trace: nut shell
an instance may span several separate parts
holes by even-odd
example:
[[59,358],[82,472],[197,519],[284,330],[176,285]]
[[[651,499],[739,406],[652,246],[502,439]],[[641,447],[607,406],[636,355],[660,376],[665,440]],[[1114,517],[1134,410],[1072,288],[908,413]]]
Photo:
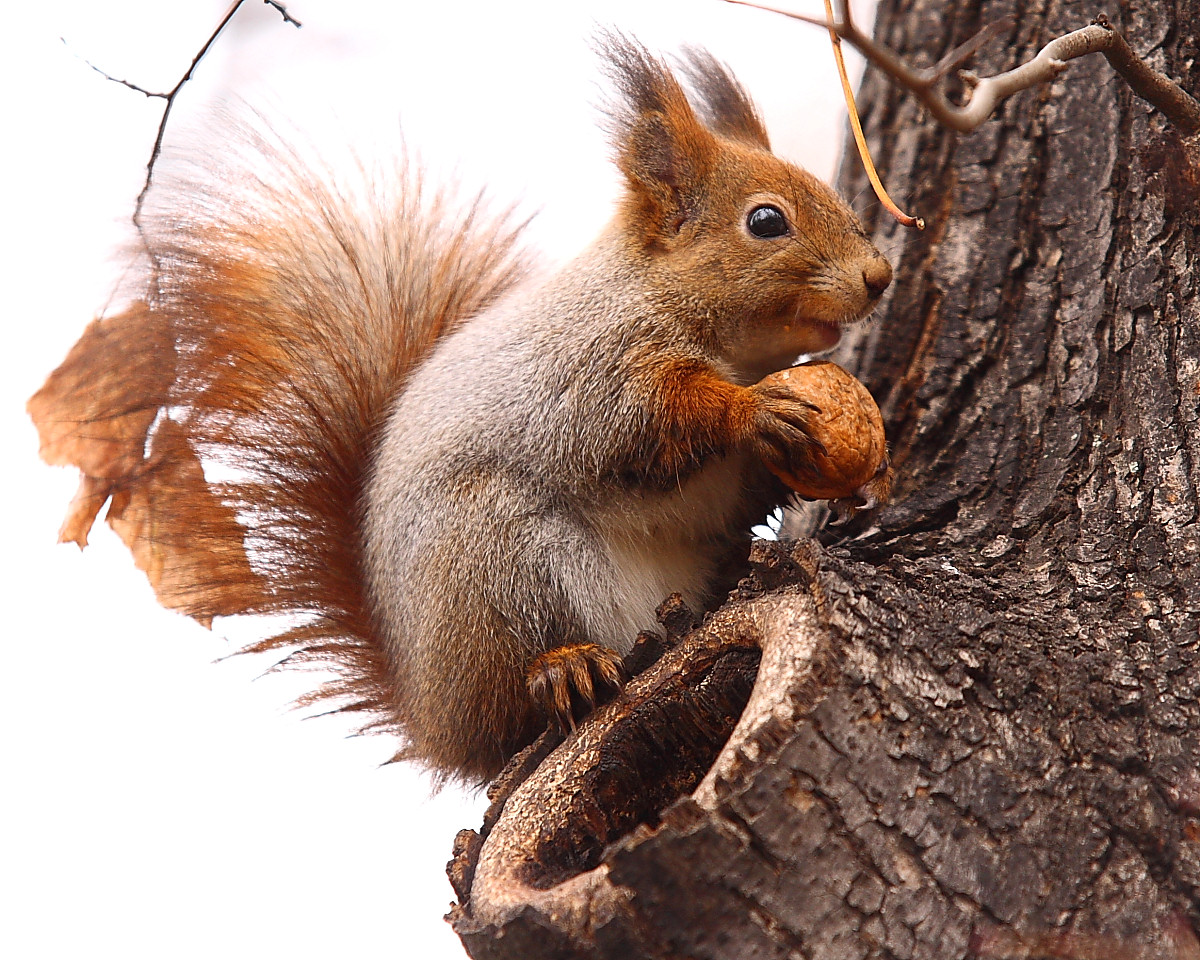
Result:
[[[812,467],[799,474],[783,470],[779,465],[767,462],[767,466],[801,497],[816,500],[836,500],[856,496],[865,485],[874,481],[877,488],[887,473],[887,452],[882,416],[870,393],[857,379],[832,362],[815,361],[770,374],[763,382],[784,387],[796,397],[817,407],[808,420],[808,432],[825,450],[814,449],[808,459]],[[882,489],[883,496],[877,499],[886,500],[886,489]]]

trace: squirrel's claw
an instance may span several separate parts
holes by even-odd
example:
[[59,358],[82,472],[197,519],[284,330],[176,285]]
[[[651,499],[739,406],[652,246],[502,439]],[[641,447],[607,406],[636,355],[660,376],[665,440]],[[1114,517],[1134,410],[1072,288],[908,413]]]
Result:
[[595,707],[597,689],[620,690],[624,682],[620,656],[610,649],[594,643],[571,643],[547,650],[533,659],[527,668],[526,679],[530,695],[550,719],[555,720],[565,730],[574,730],[577,720],[587,715]]
[[890,457],[885,454],[872,479],[863,484],[849,497],[830,501],[829,505],[836,518],[830,524],[837,527],[846,524],[860,511],[871,510],[888,503],[890,499],[892,482],[894,476],[890,463]]

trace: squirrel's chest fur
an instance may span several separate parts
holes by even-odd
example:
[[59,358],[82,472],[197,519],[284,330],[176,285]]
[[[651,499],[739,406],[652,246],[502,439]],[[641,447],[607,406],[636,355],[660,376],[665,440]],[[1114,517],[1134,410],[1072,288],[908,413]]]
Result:
[[588,597],[589,584],[579,584],[581,603],[591,607],[590,617],[599,636],[605,636],[609,644],[624,651],[639,631],[656,628],[655,610],[670,593],[679,592],[693,611],[702,611],[713,599],[711,595],[719,564],[732,541],[746,538],[747,528],[744,494],[745,457],[732,455],[712,460],[672,491],[631,491],[627,501],[616,500],[589,517],[613,572],[612,598]]

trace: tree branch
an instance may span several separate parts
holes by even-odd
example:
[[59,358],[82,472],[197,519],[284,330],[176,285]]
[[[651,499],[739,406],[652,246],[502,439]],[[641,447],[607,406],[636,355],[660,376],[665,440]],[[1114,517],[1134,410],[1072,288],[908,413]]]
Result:
[[1088,26],[1059,37],[1046,44],[1034,58],[1009,71],[990,77],[963,76],[973,89],[964,105],[952,104],[938,87],[941,81],[1003,27],[1007,21],[992,23],[929,70],[917,70],[904,63],[896,54],[861,31],[854,22],[847,2],[839,3],[839,20],[834,23],[745,0],[726,1],[775,13],[831,30],[861,53],[871,63],[914,94],[945,127],[961,132],[971,132],[988,119],[1003,100],[1018,92],[1055,79],[1072,59],[1100,52],[1137,95],[1159,110],[1187,137],[1200,133],[1200,103],[1170,78],[1153,70],[1137,55],[1102,13]]

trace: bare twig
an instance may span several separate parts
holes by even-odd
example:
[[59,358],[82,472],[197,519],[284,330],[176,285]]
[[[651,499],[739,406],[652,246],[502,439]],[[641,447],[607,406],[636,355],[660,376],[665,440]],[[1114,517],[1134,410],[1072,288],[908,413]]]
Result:
[[732,3],[753,7],[833,30],[874,65],[912,92],[943,125],[960,132],[972,132],[992,115],[998,104],[1012,94],[1054,79],[1066,68],[1069,60],[1101,52],[1134,92],[1164,114],[1186,137],[1200,133],[1200,103],[1170,78],[1152,69],[1131,50],[1130,46],[1102,14],[1092,24],[1049,41],[1034,58],[1009,71],[990,77],[966,77],[973,87],[965,105],[952,104],[937,87],[945,75],[994,34],[1002,24],[991,24],[929,71],[912,69],[891,51],[857,29],[845,0],[839,4],[840,20],[831,27],[823,20],[744,0],[726,0]]
[[[156,134],[150,157],[147,163],[145,180],[136,200],[132,220],[140,236],[144,232],[141,219],[144,203],[152,185],[154,169],[161,153],[168,121],[176,100],[183,87],[192,79],[196,70],[222,32],[246,0],[236,0],[193,58],[187,70],[172,88],[165,92],[150,91],[129,81],[111,75],[85,60],[88,66],[107,79],[140,93],[149,98],[158,98],[166,101]],[[299,28],[303,25],[290,15],[284,5],[274,0],[263,0],[263,2],[277,11],[284,21]]]
[[1012,25],[1012,18],[1007,16],[994,21],[983,28],[970,38],[945,55],[928,73],[932,82],[936,82],[962,66],[987,42]]
[[284,5],[274,0],[263,0],[264,3],[277,11],[281,16],[284,22],[293,25],[298,28],[302,26],[301,22],[291,16]]
[[[149,98],[164,98],[166,94],[150,91],[130,81],[110,75],[100,68],[86,59],[75,55],[85,64],[91,69],[106,79],[126,87],[142,94]],[[60,41],[66,46],[67,42],[65,38],[60,37]]]

